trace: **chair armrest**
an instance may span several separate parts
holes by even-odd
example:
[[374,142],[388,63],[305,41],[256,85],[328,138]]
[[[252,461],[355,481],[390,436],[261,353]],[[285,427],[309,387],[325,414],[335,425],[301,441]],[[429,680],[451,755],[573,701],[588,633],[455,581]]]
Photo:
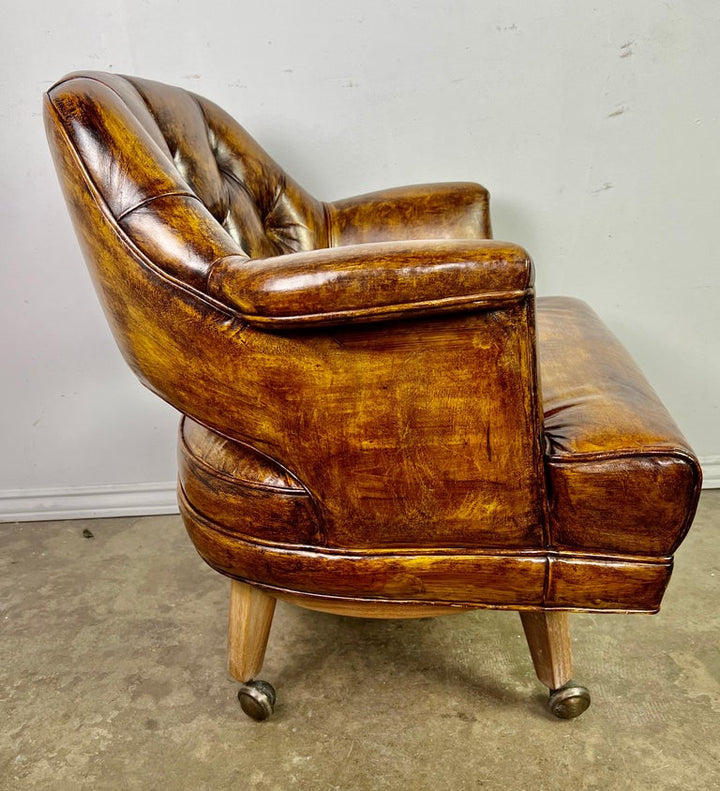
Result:
[[248,322],[269,326],[303,326],[340,324],[495,307],[521,299],[533,284],[533,267],[529,256],[523,248],[506,242],[425,240],[421,241],[380,243],[311,251],[257,260],[234,256],[221,259],[213,266],[208,282],[208,290],[211,295],[241,313]]
[[491,238],[488,191],[480,185],[472,183],[443,183],[410,186],[371,193],[325,204],[328,221],[328,244],[332,247],[372,242],[438,238],[446,239],[475,238]]

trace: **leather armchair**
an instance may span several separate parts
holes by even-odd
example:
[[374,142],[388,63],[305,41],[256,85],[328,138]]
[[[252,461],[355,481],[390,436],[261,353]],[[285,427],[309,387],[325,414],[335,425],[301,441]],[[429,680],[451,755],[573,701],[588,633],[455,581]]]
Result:
[[519,610],[538,677],[549,688],[551,709],[559,716],[574,717],[589,705],[588,690],[572,681],[568,611],[657,612],[670,575],[673,554],[692,522],[702,480],[698,461],[663,406],[624,349],[586,304],[570,298],[534,299],[532,260],[520,246],[491,240],[487,190],[472,183],[413,186],[326,204],[315,200],[290,178],[231,117],[202,97],[149,80],[86,72],[61,79],[44,97],[48,139],[84,255],[120,350],[140,381],[180,411],[178,498],[186,528],[203,560],[231,579],[229,665],[245,710],[257,719],[270,715],[275,701],[271,685],[258,679],[276,599],[334,613],[385,618],[446,614],[481,607]]

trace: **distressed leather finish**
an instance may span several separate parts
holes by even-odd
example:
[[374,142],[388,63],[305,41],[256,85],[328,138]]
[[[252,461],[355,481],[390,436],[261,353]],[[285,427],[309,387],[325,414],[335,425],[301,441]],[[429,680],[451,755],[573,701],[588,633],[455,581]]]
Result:
[[564,550],[623,553],[638,555],[671,555],[691,525],[700,486],[700,469],[693,453],[669,414],[627,352],[586,304],[570,298],[538,299],[538,343],[541,368],[550,506],[550,538],[552,546]]
[[188,532],[203,558],[217,570],[285,597],[379,607],[390,603],[469,607],[655,611],[671,574],[672,554],[692,521],[701,483],[698,463],[661,404],[621,346],[588,308],[571,299],[535,300],[531,258],[515,244],[491,241],[487,191],[475,184],[420,185],[323,204],[301,190],[237,123],[211,102],[177,88],[134,78],[88,72],[64,78],[45,97],[45,119],[53,156],[82,249],[120,349],[139,380],[183,413],[179,447],[179,502]]
[[481,185],[470,183],[455,183],[403,187],[357,196],[327,205],[330,246],[339,246],[377,242],[423,239],[488,239],[492,237],[489,207],[489,194]]
[[308,492],[286,471],[248,446],[240,444],[207,429],[185,417],[181,422],[179,436],[179,495],[194,504],[194,508],[219,528],[231,534],[255,538],[264,541],[282,541],[288,538],[288,527],[292,525],[293,539],[299,543],[311,543],[316,540],[317,522]]
[[210,276],[209,291],[223,301],[236,307],[250,323],[276,325],[343,324],[468,310],[472,308],[501,308],[523,297],[532,286],[532,264],[526,252],[516,245],[495,242],[416,240],[410,242],[372,243],[269,258],[250,268],[236,258],[227,258],[215,264]]

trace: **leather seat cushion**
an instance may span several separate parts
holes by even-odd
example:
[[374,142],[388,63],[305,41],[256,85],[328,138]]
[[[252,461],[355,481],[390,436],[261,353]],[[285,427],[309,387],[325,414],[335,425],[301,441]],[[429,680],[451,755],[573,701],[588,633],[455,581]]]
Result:
[[585,303],[577,299],[555,297],[537,299],[538,350],[544,414],[551,545],[552,549],[620,554],[666,556],[672,554],[691,524],[699,492],[701,473],[689,446],[659,399],[622,345]]

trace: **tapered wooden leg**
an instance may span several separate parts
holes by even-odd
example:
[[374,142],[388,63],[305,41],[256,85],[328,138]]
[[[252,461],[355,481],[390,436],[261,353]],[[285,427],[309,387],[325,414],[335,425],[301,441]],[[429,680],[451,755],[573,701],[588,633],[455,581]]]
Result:
[[572,677],[572,653],[569,630],[569,617],[567,612],[521,612],[520,615],[537,676],[551,691],[564,685]]
[[572,653],[569,630],[569,613],[551,611],[541,612],[521,612],[520,615],[537,676],[542,683],[550,689],[549,707],[552,713],[559,718],[568,719],[576,717],[586,710],[590,704],[590,693],[586,688],[571,680],[572,672]]
[[256,588],[233,579],[231,585],[228,636],[228,668],[231,675],[240,682],[250,681],[258,673],[262,666],[276,602],[275,598]]

